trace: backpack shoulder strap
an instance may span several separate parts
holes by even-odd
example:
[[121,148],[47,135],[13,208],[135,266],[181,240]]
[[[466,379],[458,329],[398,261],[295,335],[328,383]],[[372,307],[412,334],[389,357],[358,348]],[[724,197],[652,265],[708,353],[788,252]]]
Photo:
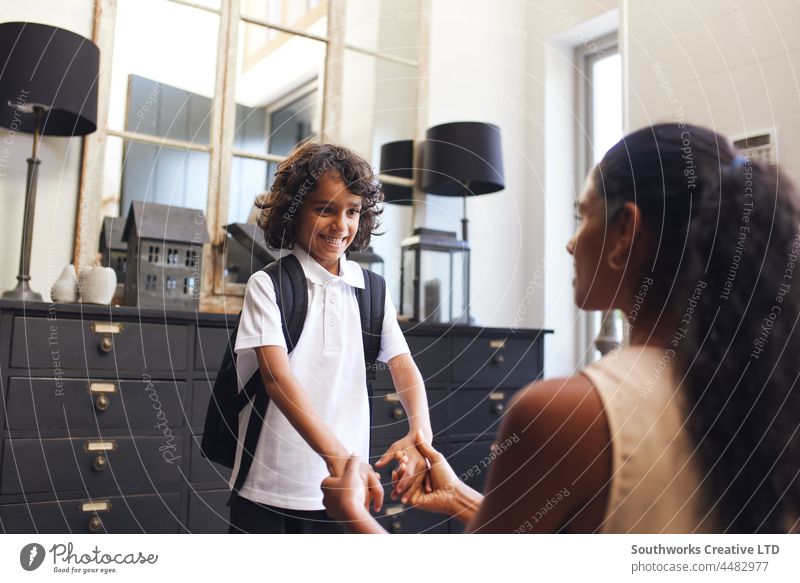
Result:
[[371,271],[362,268],[365,285],[363,289],[357,289],[356,294],[358,302],[361,322],[368,386],[371,387],[371,382],[375,377],[375,369],[374,364],[380,352],[386,296],[386,283],[383,277]]
[[302,266],[297,258],[290,254],[264,268],[265,272],[271,277],[276,293],[276,298],[281,317],[282,330],[287,347],[287,352],[291,352],[298,342],[302,332],[308,307],[308,291],[306,279]]

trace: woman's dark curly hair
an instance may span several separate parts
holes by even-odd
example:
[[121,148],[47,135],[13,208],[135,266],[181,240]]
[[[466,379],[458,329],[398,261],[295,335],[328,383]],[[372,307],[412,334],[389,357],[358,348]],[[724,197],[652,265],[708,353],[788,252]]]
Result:
[[314,191],[320,178],[332,172],[343,181],[350,192],[362,197],[362,207],[357,234],[347,251],[358,251],[367,247],[373,234],[380,224],[378,218],[382,211],[379,205],[383,200],[383,193],[371,167],[362,157],[345,147],[329,144],[306,143],[297,147],[279,166],[269,192],[259,195],[254,204],[259,208],[258,226],[263,230],[265,241],[272,249],[292,248],[296,242],[295,222],[308,194]]
[[[738,154],[725,138],[707,129],[683,124],[660,124],[631,133],[611,148],[595,170],[594,179],[610,210],[632,200],[640,209],[646,229],[656,236],[651,265],[657,291],[644,300],[647,309],[672,323],[681,334],[674,335],[676,383],[686,399],[687,427],[705,473],[703,486],[708,498],[708,511],[724,532],[787,532],[800,511],[800,388],[800,333],[797,326],[800,313],[800,205],[797,192],[777,167],[749,160]],[[685,317],[692,306],[690,323]]]

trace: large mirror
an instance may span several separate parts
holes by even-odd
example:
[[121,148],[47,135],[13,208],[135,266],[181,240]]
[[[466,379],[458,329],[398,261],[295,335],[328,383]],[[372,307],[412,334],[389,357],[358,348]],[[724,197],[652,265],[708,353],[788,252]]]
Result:
[[[274,254],[262,245],[246,245],[246,235],[254,233],[254,197],[268,189],[278,163],[301,141],[329,138],[357,150],[378,170],[380,146],[387,142],[417,137],[421,0],[191,0],[101,0],[104,10],[99,42],[109,62],[100,82],[108,84],[106,132],[97,141],[98,152],[86,151],[82,205],[97,203],[97,213],[82,213],[83,220],[93,222],[78,230],[85,261],[87,247],[97,249],[102,217],[124,218],[134,200],[203,210],[212,242],[205,254],[203,289],[206,309],[235,309],[235,301],[214,301],[214,297],[243,295],[243,283]],[[380,256],[393,298],[399,295],[400,241],[411,232],[411,208],[386,204],[381,236],[373,239],[373,253]],[[340,25],[329,27],[331,17]],[[121,220],[113,228],[122,229]]]

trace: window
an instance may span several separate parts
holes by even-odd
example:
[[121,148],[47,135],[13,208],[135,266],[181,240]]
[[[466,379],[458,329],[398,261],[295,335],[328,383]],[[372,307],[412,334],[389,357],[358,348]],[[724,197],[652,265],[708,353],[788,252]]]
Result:
[[[623,136],[622,65],[615,33],[586,43],[577,52],[581,109],[581,125],[578,143],[580,149],[579,158],[582,162],[582,176],[586,176],[591,169],[601,160],[606,151]],[[601,331],[621,341],[624,322],[624,316],[617,311],[608,314],[601,312],[591,312],[586,315],[585,324],[587,362],[594,360],[600,355],[594,343]],[[602,326],[604,316],[609,318],[605,327]]]
[[[420,15],[424,0],[229,0],[99,0],[95,37],[101,48],[101,65],[98,126],[106,129],[87,139],[80,199],[75,261],[83,265],[94,252],[101,216],[124,216],[135,199],[204,210],[213,243],[204,250],[202,282],[198,282],[204,309],[226,310],[223,295],[243,295],[243,286],[225,279],[227,237],[224,225],[252,221],[254,197],[268,188],[277,165],[300,141],[325,139],[351,146],[378,167],[377,153],[384,142],[417,137],[416,112],[421,110],[416,91],[420,53],[419,32],[427,20]],[[165,259],[170,265],[180,260],[167,250]],[[395,247],[390,236],[377,243]],[[386,209],[386,217],[406,210]],[[159,262],[158,252],[149,260]],[[101,207],[100,217],[92,211]]]

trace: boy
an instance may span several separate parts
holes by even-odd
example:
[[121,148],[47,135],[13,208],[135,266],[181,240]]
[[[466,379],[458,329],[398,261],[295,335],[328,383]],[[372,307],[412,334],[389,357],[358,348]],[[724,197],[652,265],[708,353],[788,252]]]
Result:
[[[270,399],[253,462],[244,484],[231,500],[230,532],[287,533],[324,533],[344,531],[324,511],[319,483],[328,475],[341,475],[352,451],[368,460],[370,422],[366,386],[361,325],[355,289],[364,287],[364,276],[358,264],[346,260],[345,251],[366,248],[377,223],[382,194],[368,163],[344,147],[308,143],[297,148],[279,167],[271,191],[258,197],[255,205],[261,209],[259,224],[270,247],[290,249],[302,266],[307,281],[309,300],[303,331],[291,354],[287,354],[273,282],[265,272],[256,272],[248,282],[235,348],[239,378],[248,379],[258,368]],[[399,328],[393,304],[387,292],[378,360],[388,363],[399,397],[409,417],[410,434],[392,445],[377,465],[400,459],[405,463],[395,493],[420,489],[427,465],[413,445],[417,429],[432,439],[424,384]],[[364,462],[358,469],[376,511],[381,507],[383,494],[377,474]],[[245,430],[250,407],[240,416],[240,429]],[[239,468],[240,448],[231,485]]]

